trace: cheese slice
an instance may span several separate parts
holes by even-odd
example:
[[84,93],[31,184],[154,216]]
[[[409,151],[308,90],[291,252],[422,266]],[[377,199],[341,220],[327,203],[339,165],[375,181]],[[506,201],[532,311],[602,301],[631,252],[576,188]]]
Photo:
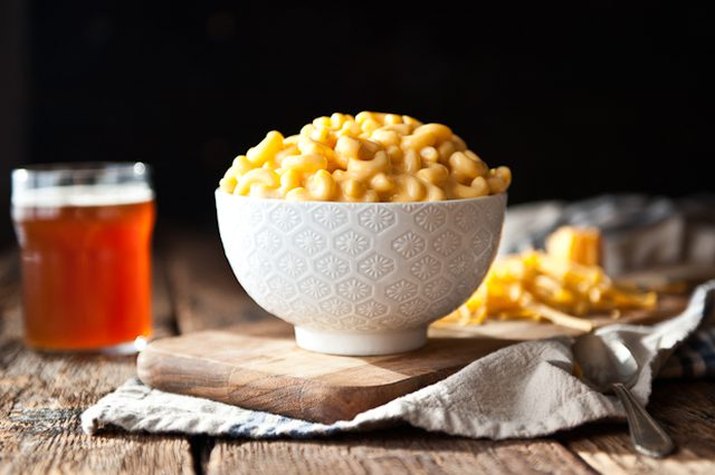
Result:
[[588,266],[600,265],[602,261],[602,244],[600,231],[596,228],[590,227],[579,227],[565,226],[558,229],[547,238],[545,244],[547,254],[561,261],[572,262]]

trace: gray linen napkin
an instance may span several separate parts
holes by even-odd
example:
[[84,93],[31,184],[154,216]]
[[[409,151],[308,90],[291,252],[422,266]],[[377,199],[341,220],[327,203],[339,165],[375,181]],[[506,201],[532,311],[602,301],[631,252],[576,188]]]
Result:
[[634,194],[619,195],[604,195],[582,201],[571,203],[556,201],[530,203],[509,207],[505,221],[499,250],[500,254],[519,252],[526,249],[543,247],[545,238],[558,227],[564,225],[597,226],[604,234],[604,267],[609,275],[617,275],[632,271],[679,264],[715,265],[715,194],[704,194],[674,200],[663,197],[651,197]]
[[[573,375],[572,338],[563,338],[525,342],[505,348],[480,359],[444,380],[360,414],[350,421],[339,421],[329,426],[241,408],[203,399],[166,393],[146,386],[132,379],[85,411],[81,418],[84,432],[91,434],[108,425],[117,426],[129,431],[145,431],[155,433],[177,433],[258,438],[285,437],[306,438],[403,422],[431,431],[439,431],[456,435],[497,439],[541,436],[603,418],[623,416],[622,408],[615,398],[595,392]],[[645,404],[650,395],[653,376],[674,347],[696,329],[705,314],[708,299],[715,295],[715,279],[697,288],[687,308],[680,316],[654,326],[616,325],[602,328],[597,333],[614,335],[632,349],[642,369],[632,393]]]

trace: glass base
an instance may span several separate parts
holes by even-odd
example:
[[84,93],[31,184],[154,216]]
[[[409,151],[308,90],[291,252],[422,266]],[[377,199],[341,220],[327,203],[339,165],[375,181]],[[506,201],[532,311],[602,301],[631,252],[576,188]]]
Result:
[[132,341],[124,342],[109,346],[97,348],[51,348],[34,346],[26,341],[26,346],[34,351],[47,354],[60,355],[80,354],[85,355],[103,355],[114,356],[131,355],[136,354],[143,350],[148,345],[149,337],[143,336],[139,336]]

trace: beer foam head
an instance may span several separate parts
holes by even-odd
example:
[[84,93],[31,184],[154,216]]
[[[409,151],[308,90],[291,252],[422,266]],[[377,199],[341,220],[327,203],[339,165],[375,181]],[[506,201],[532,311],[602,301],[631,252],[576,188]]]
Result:
[[54,186],[45,188],[27,189],[14,189],[12,195],[12,206],[27,207],[52,207],[75,206],[102,206],[131,204],[144,202],[152,200],[155,195],[147,183],[136,183],[114,184],[84,185]]

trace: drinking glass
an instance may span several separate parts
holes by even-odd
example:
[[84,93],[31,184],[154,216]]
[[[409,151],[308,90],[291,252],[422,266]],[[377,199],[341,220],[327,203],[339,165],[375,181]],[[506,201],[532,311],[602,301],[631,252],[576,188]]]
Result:
[[12,170],[12,217],[21,253],[23,318],[25,344],[31,348],[47,351],[91,351],[129,353],[142,349],[151,333],[151,238],[155,217],[154,195],[150,182],[150,168],[144,163],[101,162],[95,163],[36,165]]

